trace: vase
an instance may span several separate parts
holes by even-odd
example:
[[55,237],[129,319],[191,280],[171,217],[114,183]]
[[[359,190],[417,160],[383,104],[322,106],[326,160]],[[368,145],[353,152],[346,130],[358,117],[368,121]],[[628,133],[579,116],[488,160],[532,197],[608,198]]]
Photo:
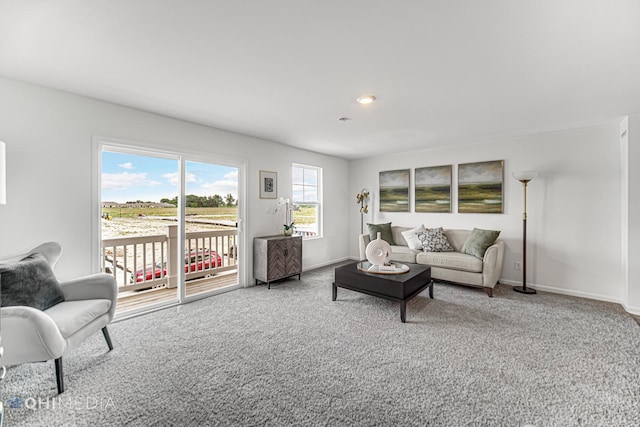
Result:
[[384,265],[390,262],[391,247],[388,242],[387,242],[381,238],[381,234],[379,231],[377,234],[377,239],[373,240],[367,245],[366,250],[366,257],[369,262],[373,265]]
[[293,231],[293,227],[288,228],[290,229],[284,228],[283,230],[283,234],[286,236],[292,236]]

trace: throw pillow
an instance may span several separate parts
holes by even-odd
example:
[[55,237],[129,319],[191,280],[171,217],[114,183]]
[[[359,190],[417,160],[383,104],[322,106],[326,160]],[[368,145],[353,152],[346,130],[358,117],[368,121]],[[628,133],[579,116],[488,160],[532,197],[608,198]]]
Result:
[[439,228],[427,229],[426,231],[418,233],[418,237],[422,244],[422,250],[425,252],[450,252],[454,250],[443,231],[442,227],[437,227]]
[[493,245],[500,233],[500,231],[490,230],[486,230],[474,228],[465,242],[461,251],[463,253],[475,256],[479,258],[483,258],[486,251],[489,246]]
[[387,223],[381,224],[371,224],[367,223],[370,239],[373,240],[377,239],[377,233],[380,232],[381,234],[381,238],[390,244],[394,246],[394,242],[391,230],[391,222]]
[[62,290],[46,258],[41,253],[34,253],[13,264],[0,264],[0,271],[2,292],[1,307],[16,306],[29,306],[40,310],[44,310],[63,301],[64,297]]
[[418,233],[426,231],[425,225],[421,225],[413,229],[405,231],[401,233],[407,243],[408,247],[412,249],[418,250],[422,250],[422,242],[418,237]]

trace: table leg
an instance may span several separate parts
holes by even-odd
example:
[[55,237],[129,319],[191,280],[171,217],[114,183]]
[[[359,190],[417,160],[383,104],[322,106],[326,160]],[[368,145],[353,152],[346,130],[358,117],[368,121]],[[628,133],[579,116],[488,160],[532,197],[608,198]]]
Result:
[[335,282],[333,282],[332,287],[332,301],[336,301],[337,295],[337,287]]
[[434,282],[432,279],[429,285],[429,296],[432,300],[433,298],[433,294]]
[[406,323],[406,301],[401,301],[401,319],[402,323]]

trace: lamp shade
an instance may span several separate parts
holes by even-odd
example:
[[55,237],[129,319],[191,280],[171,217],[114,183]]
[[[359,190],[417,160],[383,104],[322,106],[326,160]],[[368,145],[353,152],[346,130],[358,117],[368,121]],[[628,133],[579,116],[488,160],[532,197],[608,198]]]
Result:
[[536,171],[529,170],[527,171],[513,172],[512,175],[514,178],[522,182],[524,181],[528,182],[532,180],[538,176],[538,172]]
[[5,143],[0,140],[0,204],[6,204],[6,156]]

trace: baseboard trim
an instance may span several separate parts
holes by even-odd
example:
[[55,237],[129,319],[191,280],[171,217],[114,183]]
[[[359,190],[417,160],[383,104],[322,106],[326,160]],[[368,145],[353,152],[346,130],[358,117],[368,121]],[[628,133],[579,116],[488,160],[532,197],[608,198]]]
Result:
[[350,260],[354,259],[348,256],[346,256],[341,258],[333,260],[310,266],[303,268],[303,272],[311,271],[312,270],[330,265],[341,262],[349,260]]
[[[624,310],[630,314],[636,315],[640,315],[640,307],[627,306],[621,299],[598,294],[595,294],[581,291],[571,290],[550,286],[528,283],[527,286],[536,290],[553,293],[590,299],[600,301],[615,303],[621,305]],[[500,279],[499,283],[511,286],[521,286],[523,282]]]

